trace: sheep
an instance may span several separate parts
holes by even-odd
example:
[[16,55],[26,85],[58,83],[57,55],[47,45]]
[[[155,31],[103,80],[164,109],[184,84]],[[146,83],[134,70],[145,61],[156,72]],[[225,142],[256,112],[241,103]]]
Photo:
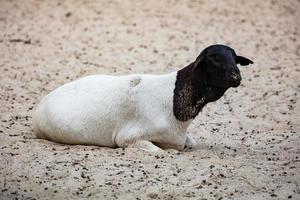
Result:
[[186,133],[188,126],[206,104],[218,100],[231,87],[238,87],[242,79],[237,64],[246,65],[254,63],[246,57],[237,56],[234,50],[227,46],[218,44],[207,47],[203,50],[194,62],[178,71],[160,75],[136,74],[120,76],[102,75],[93,75],[65,84],[46,95],[38,105],[33,118],[33,126],[38,138],[48,139],[59,143],[91,145],[110,147],[134,147],[154,152],[170,149],[182,150],[196,146],[195,140]]

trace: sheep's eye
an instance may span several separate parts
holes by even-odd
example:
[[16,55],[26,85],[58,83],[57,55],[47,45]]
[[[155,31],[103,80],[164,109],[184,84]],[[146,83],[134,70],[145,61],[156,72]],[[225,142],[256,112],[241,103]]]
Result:
[[218,57],[214,57],[214,61],[219,62],[221,62],[221,59]]
[[220,58],[215,56],[211,57],[210,58],[210,59],[215,67],[218,68],[223,68],[223,66]]
[[216,56],[211,56],[210,59],[214,62],[220,62],[220,58]]

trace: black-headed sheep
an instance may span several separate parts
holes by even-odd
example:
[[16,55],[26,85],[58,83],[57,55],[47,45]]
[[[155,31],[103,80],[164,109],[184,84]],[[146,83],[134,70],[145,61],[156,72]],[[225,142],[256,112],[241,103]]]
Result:
[[241,56],[237,56],[232,48],[222,45],[212,45],[203,50],[196,60],[181,70],[163,75],[150,75],[138,74],[122,76],[96,75],[86,77],[64,85],[51,92],[40,102],[34,115],[33,124],[38,137],[69,144],[87,144],[111,147],[136,147],[151,151],[158,151],[162,148],[170,148],[181,150],[185,147],[191,147],[195,145],[195,141],[185,133],[188,126],[206,104],[217,100],[231,87],[239,87],[241,76],[237,64],[246,65],[254,62]]

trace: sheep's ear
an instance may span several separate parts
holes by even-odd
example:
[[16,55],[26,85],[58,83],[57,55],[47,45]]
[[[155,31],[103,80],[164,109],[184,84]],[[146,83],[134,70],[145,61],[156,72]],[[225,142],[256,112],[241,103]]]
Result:
[[254,64],[252,63],[254,62],[249,59],[242,56],[236,56],[236,64],[239,64],[243,66],[251,64]]

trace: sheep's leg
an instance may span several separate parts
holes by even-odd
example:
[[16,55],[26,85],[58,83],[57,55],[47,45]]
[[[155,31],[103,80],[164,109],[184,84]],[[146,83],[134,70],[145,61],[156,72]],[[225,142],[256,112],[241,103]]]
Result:
[[185,148],[189,148],[190,149],[194,147],[197,143],[196,142],[193,138],[188,135],[187,134],[185,144]]
[[137,141],[136,141],[128,145],[128,147],[130,147],[142,149],[146,151],[153,152],[159,152],[164,151],[158,147],[151,142],[146,140],[139,140]]
[[184,149],[184,145],[182,144],[176,144],[172,143],[174,144],[167,143],[163,143],[157,142],[158,145],[164,149],[170,149],[179,150],[179,151]]
[[150,142],[148,138],[145,138],[145,135],[140,133],[139,130],[141,129],[135,129],[127,130],[125,129],[120,132],[119,132],[115,138],[115,142],[118,147],[125,147],[123,148],[129,147],[138,148],[142,149],[146,151],[157,152],[162,151],[162,150],[151,142]]

